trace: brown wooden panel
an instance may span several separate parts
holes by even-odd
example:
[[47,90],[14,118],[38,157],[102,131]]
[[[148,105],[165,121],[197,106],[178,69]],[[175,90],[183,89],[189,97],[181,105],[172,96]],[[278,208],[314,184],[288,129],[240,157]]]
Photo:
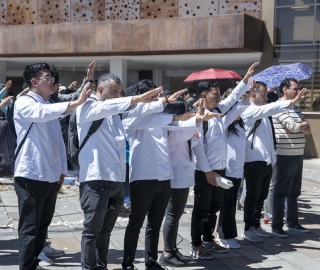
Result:
[[228,48],[242,48],[244,43],[243,44],[244,34],[243,26],[244,20],[244,14],[234,15],[216,16],[208,17],[209,23],[209,40],[208,47],[214,49],[223,48],[227,49]]
[[0,2],[0,24],[7,24],[7,0],[3,0],[1,1]]
[[104,21],[105,19],[105,15],[106,1],[104,0],[71,0],[71,22],[85,22],[100,21]]
[[150,20],[137,20],[135,21],[114,21],[112,24],[112,51],[126,51],[130,52],[131,51],[150,51]]
[[41,41],[41,49],[40,53],[68,53],[73,51],[72,32],[72,24],[66,23],[64,24],[59,24],[41,25],[42,38]]
[[[36,54],[40,52],[42,35],[41,25],[14,25],[12,26],[5,26],[3,29],[3,38],[4,36],[3,42],[4,54]],[[50,31],[46,34],[50,36]]]
[[204,16],[217,15],[219,10],[219,1],[200,0],[196,1],[192,0],[179,0],[179,17],[189,17]]
[[117,19],[122,20],[133,20],[140,19],[140,0],[107,0],[106,17],[108,17],[108,15],[111,20]]
[[151,20],[152,28],[151,26],[152,36],[151,45],[152,51],[171,50],[185,50],[194,49],[194,18],[186,18],[182,19],[174,18],[170,20],[164,19],[155,20]]
[[179,0],[141,0],[140,9],[140,18],[143,19],[164,18],[172,17],[176,17],[178,16],[179,4]]
[[209,21],[207,17],[196,17],[195,19],[194,17],[195,37],[195,49],[200,49],[198,50],[204,49],[208,49],[209,47],[209,37],[208,33],[209,25]]
[[29,1],[21,0],[8,0],[8,15],[7,20],[8,24],[12,25],[23,24],[38,24],[38,0],[27,0]]
[[70,22],[70,0],[57,0],[55,1],[39,1],[39,24],[57,23],[61,23]]
[[111,51],[111,23],[106,23],[95,22],[91,23],[73,24],[73,36],[74,52],[77,53],[104,52],[108,52]]
[[249,15],[260,19],[261,17],[261,0],[245,0],[247,1],[239,0],[219,0],[219,14],[229,14],[240,13],[244,13]]
[[[259,51],[262,47],[263,49],[263,35],[268,30],[266,30],[264,22],[256,18],[246,15],[244,17],[244,36],[248,38],[244,38],[244,47],[257,51]],[[251,37],[255,37],[256,38],[251,38]]]

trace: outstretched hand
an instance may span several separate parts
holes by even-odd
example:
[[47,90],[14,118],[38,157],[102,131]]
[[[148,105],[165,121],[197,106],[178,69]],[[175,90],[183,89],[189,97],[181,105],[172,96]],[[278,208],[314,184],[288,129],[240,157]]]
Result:
[[163,87],[161,86],[159,87],[154,89],[146,92],[143,94],[137,96],[139,99],[138,103],[139,102],[149,103],[153,101],[157,101],[159,93],[163,92]]
[[305,99],[305,94],[307,90],[308,89],[304,88],[298,92],[297,96],[293,99],[291,101],[292,104],[289,105],[292,105],[297,104],[301,102]]
[[12,80],[10,80],[6,82],[5,89],[9,90],[8,89],[12,86]]
[[260,62],[256,62],[252,64],[249,68],[247,72],[243,78],[242,81],[247,84],[249,79],[253,74],[254,73],[254,69],[259,63]]
[[3,108],[4,108],[13,103],[13,98],[15,97],[11,96],[9,96],[7,97],[1,101],[0,105],[0,109]]
[[191,118],[196,115],[196,112],[194,111],[189,111],[185,113],[180,115],[174,115],[173,120],[174,121],[186,121],[190,119]]
[[97,61],[95,60],[93,61],[89,64],[89,65],[87,69],[87,81],[91,81],[94,77],[95,67],[96,69]]
[[183,89],[183,90],[178,91],[169,96],[167,99],[169,103],[175,103],[175,102],[181,95],[182,94],[187,91],[187,89]]
[[82,92],[80,94],[78,99],[76,100],[78,104],[78,106],[84,103],[87,99],[88,98],[92,91],[93,90],[89,89],[90,83],[88,83],[90,82],[86,83],[84,87]]

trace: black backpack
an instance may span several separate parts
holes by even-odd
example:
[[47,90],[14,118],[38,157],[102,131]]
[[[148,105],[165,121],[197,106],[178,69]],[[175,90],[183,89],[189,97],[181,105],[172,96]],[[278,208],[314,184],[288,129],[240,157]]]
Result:
[[[17,136],[15,130],[13,117],[14,105],[13,103],[12,106],[8,114],[7,119],[4,118],[0,118],[0,176],[12,176],[14,173],[14,169],[15,161],[24,143],[31,128],[33,124],[32,122],[26,134],[16,150],[17,145],[16,140],[17,142]],[[24,95],[31,98],[38,102],[35,98],[31,97],[32,96]]]
[[76,110],[74,110],[70,116],[68,132],[67,153],[67,157],[69,161],[70,161],[72,165],[79,166],[79,164],[78,157],[80,152],[91,135],[96,132],[102,123],[104,119],[104,118],[94,121],[92,123],[89,129],[88,133],[84,139],[81,145],[79,147],[79,138],[77,129]]

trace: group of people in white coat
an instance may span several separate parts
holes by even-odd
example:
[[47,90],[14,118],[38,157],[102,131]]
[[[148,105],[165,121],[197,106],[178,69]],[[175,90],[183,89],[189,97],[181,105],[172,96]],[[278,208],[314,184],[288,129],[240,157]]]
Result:
[[[198,111],[187,111],[187,103],[180,97],[184,89],[169,96],[161,97],[162,87],[157,87],[152,81],[144,80],[134,87],[132,96],[122,97],[122,85],[119,76],[109,73],[104,74],[99,78],[95,94],[89,88],[89,83],[85,84],[77,100],[52,104],[48,101],[53,93],[54,78],[50,72],[50,66],[45,63],[27,65],[24,74],[24,78],[29,87],[28,97],[22,97],[14,104],[14,118],[18,141],[22,145],[16,161],[14,178],[19,207],[19,269],[40,269],[37,259],[43,247],[48,227],[53,216],[57,191],[61,188],[66,170],[65,148],[58,119],[76,109],[77,128],[80,146],[94,122],[103,118],[102,123],[86,142],[79,153],[80,204],[84,214],[84,219],[81,243],[81,269],[106,269],[110,237],[124,200],[123,186],[126,174],[126,139],[130,148],[129,174],[131,205],[131,211],[124,237],[123,269],[134,269],[134,262],[140,231],[147,216],[147,221],[145,233],[145,269],[164,269],[162,265],[179,266],[187,265],[191,257],[182,254],[177,247],[179,221],[184,211],[190,187],[194,186],[194,206],[191,219],[191,256],[200,259],[213,259],[212,252],[227,252],[229,248],[238,248],[236,224],[235,220],[236,196],[240,181],[244,173],[247,183],[247,191],[244,214],[245,227],[243,237],[250,241],[260,242],[261,236],[270,236],[260,225],[262,206],[272,174],[271,164],[275,162],[274,145],[271,124],[266,116],[285,112],[304,99],[305,88],[291,99],[265,105],[267,90],[264,84],[251,81],[248,89],[248,81],[258,63],[251,66],[242,80],[226,99],[221,101],[219,85],[209,80],[199,82],[198,91],[201,96]],[[162,222],[164,218],[163,233],[164,249],[158,262],[158,244]],[[228,190],[218,186],[220,176],[231,180],[234,186]],[[220,240],[214,239],[213,233],[217,224],[217,215],[219,211]]]

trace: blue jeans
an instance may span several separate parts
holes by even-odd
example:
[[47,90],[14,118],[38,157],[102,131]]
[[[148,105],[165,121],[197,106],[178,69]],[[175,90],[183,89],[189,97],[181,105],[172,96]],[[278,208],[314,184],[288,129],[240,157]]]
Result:
[[84,212],[84,219],[81,243],[81,261],[82,269],[88,270],[95,269],[107,269],[107,258],[111,232],[113,229],[119,213],[120,209],[123,204],[124,197],[123,192],[123,183],[101,180],[96,180],[94,181],[82,182],[80,185],[80,200],[81,208]]
[[302,176],[303,164],[303,155],[293,156],[289,156],[277,155],[277,166],[276,183],[274,188],[273,209],[272,228],[277,229],[282,228],[284,224],[283,225],[284,210],[285,200],[287,200],[286,209],[286,222],[288,227],[295,227],[298,223],[298,206],[297,199],[301,193]]

